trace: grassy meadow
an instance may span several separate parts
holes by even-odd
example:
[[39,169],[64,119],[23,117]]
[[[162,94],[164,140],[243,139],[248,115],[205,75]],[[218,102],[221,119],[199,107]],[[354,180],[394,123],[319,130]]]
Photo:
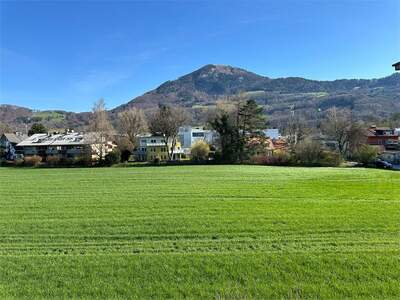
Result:
[[94,298],[123,299],[129,298],[266,299],[298,298],[339,299],[347,298],[366,299],[398,299],[400,292],[400,172],[366,169],[264,167],[259,166],[178,166],[170,167],[35,169],[0,168],[0,299],[41,298],[89,299]]

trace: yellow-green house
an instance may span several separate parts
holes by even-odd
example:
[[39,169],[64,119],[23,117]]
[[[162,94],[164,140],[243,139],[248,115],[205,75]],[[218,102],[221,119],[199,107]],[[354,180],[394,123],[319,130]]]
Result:
[[[136,150],[135,157],[136,155],[136,160],[141,161],[149,161],[149,162],[157,160],[162,161],[168,161],[168,150],[165,143],[165,138],[162,136],[148,135],[138,136],[138,143],[137,141],[138,146]],[[180,141],[178,140],[174,148],[172,160],[181,160],[186,158],[186,156],[183,152]],[[168,147],[170,148],[172,147],[171,142],[168,142]]]

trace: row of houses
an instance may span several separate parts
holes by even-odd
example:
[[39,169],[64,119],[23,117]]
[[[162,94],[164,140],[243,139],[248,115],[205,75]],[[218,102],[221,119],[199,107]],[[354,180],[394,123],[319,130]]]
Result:
[[[3,151],[3,155],[6,160],[13,160],[36,155],[41,157],[44,162],[50,157],[57,157],[60,159],[72,159],[83,156],[96,160],[100,157],[104,157],[108,153],[114,150],[117,146],[115,142],[111,139],[109,140],[101,139],[97,133],[85,133],[69,131],[64,133],[57,133],[35,134],[28,137],[27,135],[18,133],[4,133],[0,138],[0,147]],[[196,141],[203,140],[212,146],[216,141],[216,133],[201,127],[186,126],[179,129],[178,140],[175,145],[172,159],[177,160],[188,159],[190,156],[190,149]],[[163,136],[157,136],[149,134],[137,136],[137,147],[134,153],[134,159],[138,161],[168,160],[168,150]],[[168,147],[172,146],[170,141],[167,142]]]
[[[50,157],[56,157],[60,159],[72,159],[84,156],[93,160],[97,160],[100,156],[104,157],[108,153],[114,150],[117,146],[113,140],[101,140],[98,134],[94,133],[81,133],[69,131],[64,133],[42,134],[35,134],[29,137],[23,134],[15,133],[6,133],[1,136],[0,141],[0,146],[3,150],[4,156],[6,160],[10,160],[37,155],[41,157],[44,162]],[[212,146],[217,144],[218,137],[215,131],[210,130],[203,127],[184,126],[179,129],[177,142],[174,147],[172,160],[181,160],[190,159],[191,147],[197,142],[201,140]],[[169,159],[167,151],[171,152],[172,144],[170,140],[166,145],[164,136],[157,136],[149,134],[137,136],[136,146],[137,145],[132,158],[137,161],[164,161]],[[269,143],[265,144],[272,150],[278,147],[281,148],[284,142],[277,129],[267,129],[263,133],[269,137]]]
[[[14,160],[19,158],[37,155],[41,157],[44,162],[50,157],[57,157],[60,159],[73,159],[83,156],[92,160],[97,160],[114,150],[117,146],[113,140],[107,140],[101,137],[96,133],[81,133],[69,131],[64,133],[44,134],[35,134],[29,137],[23,134],[15,133],[5,133],[0,138],[0,147],[6,160]],[[400,160],[400,129],[371,126],[366,132],[366,143],[378,148],[381,155],[387,160],[396,162]],[[202,140],[211,145],[217,145],[218,137],[214,131],[201,127],[196,127],[187,126],[179,128],[178,139],[174,147],[172,160],[181,160],[190,159],[190,154],[191,148],[197,141]],[[148,134],[137,137],[136,145],[137,145],[132,157],[135,161],[164,161],[169,159],[168,152],[171,152],[172,143],[169,140],[166,146],[164,136],[158,136]],[[251,143],[265,145],[265,153],[272,153],[277,150],[282,151],[287,151],[287,145],[286,140],[280,134],[278,129],[268,129],[264,130],[265,138],[261,141],[256,139],[251,141]]]

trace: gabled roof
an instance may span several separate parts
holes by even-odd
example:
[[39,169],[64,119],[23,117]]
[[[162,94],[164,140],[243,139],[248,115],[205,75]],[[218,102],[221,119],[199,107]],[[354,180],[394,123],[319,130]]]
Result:
[[23,134],[8,133],[4,133],[5,138],[11,143],[17,144],[21,142],[27,138],[28,138],[28,136]]
[[392,66],[395,67],[400,65],[400,61],[398,62],[393,64]]
[[66,134],[34,134],[21,142],[16,146],[47,146],[54,145],[52,146],[73,145],[86,145],[95,143],[97,139],[96,137],[96,133],[68,133]]

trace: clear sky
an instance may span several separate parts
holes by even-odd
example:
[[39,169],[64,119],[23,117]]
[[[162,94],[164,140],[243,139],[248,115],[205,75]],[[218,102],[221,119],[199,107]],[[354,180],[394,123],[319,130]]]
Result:
[[305,0],[237,1],[233,0],[109,1],[0,1],[0,104],[13,104],[39,109],[62,109],[74,111],[88,111],[94,101],[102,97],[106,100],[108,108],[112,108],[156,87],[165,81],[174,79],[209,63],[237,66],[270,77],[300,76],[312,79],[373,78],[390,75],[393,71],[391,64],[400,60],[400,0]]

